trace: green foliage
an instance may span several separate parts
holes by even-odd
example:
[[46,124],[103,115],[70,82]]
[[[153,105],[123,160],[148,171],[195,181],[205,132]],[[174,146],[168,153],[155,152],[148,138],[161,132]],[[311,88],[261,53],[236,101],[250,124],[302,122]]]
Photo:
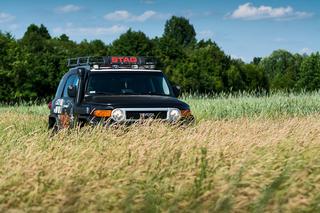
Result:
[[196,33],[193,26],[194,25],[191,25],[187,19],[183,17],[180,17],[172,16],[171,19],[167,20],[165,25],[163,37],[171,40],[175,41],[177,45],[181,45],[185,47],[196,43],[196,37],[195,39]]
[[65,34],[52,38],[45,26],[32,24],[28,27],[23,37],[17,41],[9,34],[0,33],[0,102],[32,101],[37,100],[50,99],[54,94],[59,81],[67,70],[66,59],[71,57],[86,56],[119,55],[152,56],[157,60],[159,69],[163,70],[173,84],[180,85],[184,92],[210,93],[252,91],[259,93],[271,90],[282,90],[286,91],[301,90],[318,90],[320,86],[320,57],[318,52],[309,56],[303,56],[283,50],[276,50],[268,57],[263,58],[255,57],[251,63],[247,64],[240,60],[236,60],[225,54],[217,44],[210,40],[196,40],[196,33],[193,27],[186,18],[173,16],[165,24],[163,36],[150,39],[141,31],[136,32],[130,29],[109,45],[100,40],[84,41],[77,43],[73,41]]
[[213,119],[217,120],[224,119],[228,120],[232,119],[236,119],[244,117],[249,118],[269,118],[290,117],[299,117],[308,116],[319,113],[320,103],[320,92],[306,92],[292,93],[278,92],[276,93],[270,92],[268,96],[258,96],[254,93],[241,92],[236,94],[222,93],[212,96],[189,95],[182,98],[189,104],[193,113],[197,120],[208,119]]
[[11,79],[11,74],[10,70],[12,70],[13,63],[11,62],[15,61],[15,57],[14,56],[18,48],[17,49],[17,44],[10,34],[4,34],[0,33],[0,56],[1,54],[0,61],[0,100],[3,100],[8,101],[10,96],[14,91],[15,87],[14,88],[12,77]]
[[[109,47],[106,45],[100,40],[95,40],[88,42],[87,40],[83,40],[82,42],[75,47],[77,51],[76,50],[76,57],[78,56],[83,56],[98,55],[102,56],[110,54],[109,53]],[[75,57],[75,56],[71,56],[74,57]],[[75,54],[74,52],[73,54]]]
[[152,46],[152,44],[149,38],[142,32],[135,32],[130,29],[128,31],[120,36],[119,39],[115,40],[112,45],[111,52],[114,55],[124,55],[151,56]]
[[320,88],[320,53],[315,53],[317,54],[312,54],[311,56],[307,57],[304,58],[302,63],[301,65],[301,69],[299,75],[299,80],[297,84],[299,88],[301,88],[310,91],[315,90],[319,90]]
[[48,31],[45,26],[41,24],[39,28],[36,24],[31,24],[27,29],[22,39],[21,40],[22,45],[26,46],[27,47],[29,51],[31,51],[35,53],[38,53],[46,51],[46,41],[51,38]]
[[0,33],[0,55],[2,56],[0,60],[0,101],[5,102],[30,101],[48,99],[54,95],[57,85],[63,75],[67,70],[66,63],[66,59],[70,57],[93,55],[109,55],[109,47],[99,40],[94,40],[89,42],[85,40],[79,44],[69,40],[68,36],[64,34],[57,38],[52,38],[44,25],[37,26],[32,24],[28,28],[26,32],[21,40],[15,40],[8,34]]
[[260,64],[265,71],[269,79],[270,83],[270,87],[274,89],[294,89],[296,85],[298,79],[299,67],[300,69],[301,56],[297,55],[294,55],[287,51],[283,50],[278,50],[273,52],[270,56],[263,59]]
[[213,43],[209,43],[209,44],[203,47],[196,49],[192,51],[188,51],[185,58],[177,65],[171,77],[174,81],[181,85],[184,89],[188,91],[209,92],[219,92],[223,90],[224,86],[223,78],[224,72],[222,66],[222,62],[225,57],[224,53]]

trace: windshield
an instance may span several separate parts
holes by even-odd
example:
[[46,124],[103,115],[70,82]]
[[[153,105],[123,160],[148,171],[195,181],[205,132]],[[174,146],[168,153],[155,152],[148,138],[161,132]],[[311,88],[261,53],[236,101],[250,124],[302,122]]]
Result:
[[159,95],[172,96],[172,90],[163,74],[160,72],[122,72],[111,72],[91,73],[88,80],[86,92],[87,95]]

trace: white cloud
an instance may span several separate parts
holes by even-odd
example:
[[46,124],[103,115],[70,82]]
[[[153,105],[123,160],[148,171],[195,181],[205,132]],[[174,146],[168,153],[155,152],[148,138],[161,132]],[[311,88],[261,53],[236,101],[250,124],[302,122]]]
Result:
[[75,27],[71,24],[72,25],[69,24],[65,27],[58,27],[53,29],[53,32],[57,34],[62,34],[64,33],[68,35],[84,35],[88,36],[89,35],[93,36],[104,35],[110,35],[119,34],[125,32],[128,28],[127,26],[117,25],[116,25],[109,27]]
[[67,4],[69,5],[66,5],[56,8],[56,12],[61,13],[71,13],[80,11],[82,8],[82,7],[75,5],[71,4]]
[[274,8],[270,6],[262,6],[264,5],[257,7],[255,6],[251,3],[246,3],[244,4],[239,6],[236,10],[231,13],[227,14],[227,18],[228,17],[232,19],[253,20],[269,19],[280,20],[288,20],[305,18],[310,17],[314,14],[311,13],[298,11],[295,11],[291,6]]
[[120,11],[116,11],[105,15],[104,17],[106,20],[119,21],[126,20],[130,18],[131,16],[131,15],[128,11],[124,10],[118,10]]
[[152,11],[145,11],[144,13],[139,16],[133,16],[133,18],[134,20],[143,22],[151,18],[156,16],[157,14],[156,12]]
[[309,55],[314,51],[311,49],[306,47],[304,48],[300,51],[301,54],[305,54]]
[[140,15],[135,15],[125,10],[119,10],[107,14],[103,17],[107,20],[112,21],[134,21],[143,22],[153,18],[156,19],[162,19],[167,17],[167,15],[158,13],[154,11],[150,10],[146,11]]
[[15,19],[15,16],[12,15],[7,13],[0,12],[0,23],[4,23],[9,22]]

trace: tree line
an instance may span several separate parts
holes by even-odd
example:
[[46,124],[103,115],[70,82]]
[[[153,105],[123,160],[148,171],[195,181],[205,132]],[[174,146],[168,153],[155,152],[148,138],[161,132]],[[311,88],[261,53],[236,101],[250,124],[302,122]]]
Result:
[[276,50],[270,56],[263,58],[255,57],[251,63],[246,63],[239,59],[234,59],[224,53],[220,47],[212,40],[197,40],[194,28],[186,18],[173,16],[166,21],[163,36],[150,39],[142,31],[134,31],[130,29],[110,44],[105,44],[102,40],[83,41],[79,43],[72,41],[65,33],[58,37],[52,37],[44,25],[37,26],[33,24],[29,26],[21,39],[16,39],[9,33],[0,33],[0,102],[11,102],[49,99],[53,97],[57,86],[63,74],[67,72],[66,59],[74,57],[89,56],[121,55],[136,56],[154,56],[158,63],[158,68],[163,70],[173,84],[182,86],[184,92],[212,93],[245,91],[256,92],[267,92],[271,90],[298,91],[302,90],[311,91],[320,89],[320,56],[319,52],[308,55],[293,54],[285,50]]

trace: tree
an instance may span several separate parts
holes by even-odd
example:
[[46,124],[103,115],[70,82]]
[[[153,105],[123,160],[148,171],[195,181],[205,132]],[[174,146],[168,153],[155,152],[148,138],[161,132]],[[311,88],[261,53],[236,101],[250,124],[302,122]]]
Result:
[[125,33],[123,34],[117,39],[112,43],[111,52],[111,54],[115,55],[119,55],[146,56],[152,56],[152,43],[148,37],[142,32],[141,31],[135,32],[130,29]]
[[108,47],[100,40],[96,40],[90,41],[84,40],[78,45],[77,46],[75,56],[101,56],[108,55],[109,51]]
[[170,77],[172,81],[182,86],[185,91],[196,91],[201,93],[216,92],[222,92],[225,88],[225,80],[224,82],[225,74],[223,68],[223,63],[227,58],[220,48],[213,43],[208,42],[207,45],[202,46],[201,48],[197,48],[191,51],[186,51],[186,57],[180,60],[176,67],[174,68]]
[[251,63],[251,64],[258,65],[259,65],[260,61],[261,63],[262,57],[254,57],[252,62]]
[[46,45],[47,40],[51,39],[51,37],[47,29],[44,25],[41,24],[39,28],[36,24],[31,24],[27,29],[27,30],[21,40],[21,44],[27,47],[30,51],[34,52],[38,52],[45,51],[46,47],[47,43]]
[[300,78],[297,84],[299,88],[307,90],[307,91],[318,90],[320,89],[320,55],[318,51],[317,53],[311,54],[311,55],[304,58],[301,67],[299,75]]
[[11,101],[13,95],[16,88],[14,85],[14,82],[12,78],[13,74],[13,63],[15,60],[15,55],[18,50],[18,46],[17,43],[11,35],[7,33],[5,34],[1,32],[0,33],[0,86],[0,101]]
[[22,39],[16,40],[9,34],[0,33],[0,102],[28,101],[38,99],[48,99],[53,95],[60,79],[67,70],[66,63],[67,58],[80,56],[113,55],[155,56],[159,66],[173,83],[182,86],[184,91],[205,93],[212,92],[256,91],[272,89],[282,90],[303,89],[310,91],[320,89],[320,54],[316,53],[309,56],[291,53],[284,50],[274,51],[270,56],[263,58],[254,58],[252,62],[248,64],[239,59],[236,60],[225,54],[215,42],[210,40],[204,40],[196,41],[194,28],[187,19],[174,16],[166,22],[165,29],[162,37],[156,37],[151,40],[142,32],[129,30],[123,34],[110,45],[106,45],[102,40],[84,41],[78,43],[72,41],[65,33],[53,39],[44,25],[37,26],[33,24],[28,27]]
[[256,91],[254,92],[268,91],[269,88],[267,76],[262,68],[254,64],[246,64],[240,60],[234,60],[233,59],[232,64],[228,70],[227,71],[227,76],[228,84],[227,84],[229,91]]
[[260,67],[254,64],[243,64],[242,67],[243,77],[244,75],[243,79],[245,86],[244,90],[248,91],[263,92],[269,91],[269,84],[267,76],[264,70]]
[[42,24],[41,23],[40,27],[34,24],[30,24],[32,25],[29,25],[26,32],[25,33],[23,37],[25,39],[33,36],[36,35],[45,39],[50,39],[51,37],[46,27]]
[[27,29],[22,39],[18,42],[19,48],[15,55],[16,60],[13,64],[13,68],[12,70],[14,82],[16,90],[14,95],[15,99],[30,100],[48,98],[49,94],[53,94],[57,84],[66,68],[66,59],[68,54],[70,54],[67,50],[75,51],[67,46],[73,42],[67,40],[67,36],[63,36],[65,40],[53,39],[51,38],[46,27],[42,25],[39,26],[32,24]]
[[245,85],[246,86],[243,78],[244,78],[242,71],[240,68],[240,66],[232,65],[231,66],[227,71],[227,82],[228,82],[227,86],[230,91],[241,91],[245,89]]
[[280,89],[291,90],[295,88],[298,77],[299,69],[300,65],[297,61],[297,57],[289,52],[284,50],[278,50],[273,52],[270,56],[263,59],[259,64],[263,70],[265,70],[267,76],[268,76],[270,84],[270,88],[279,90]]
[[175,41],[177,45],[181,45],[184,47],[191,45],[194,45],[196,42],[196,33],[194,29],[193,25],[191,25],[187,19],[183,17],[180,17],[172,16],[171,19],[167,20],[165,24],[165,27],[163,37],[164,39]]
[[68,36],[66,34],[62,34],[59,38],[60,41],[66,42],[70,41]]

